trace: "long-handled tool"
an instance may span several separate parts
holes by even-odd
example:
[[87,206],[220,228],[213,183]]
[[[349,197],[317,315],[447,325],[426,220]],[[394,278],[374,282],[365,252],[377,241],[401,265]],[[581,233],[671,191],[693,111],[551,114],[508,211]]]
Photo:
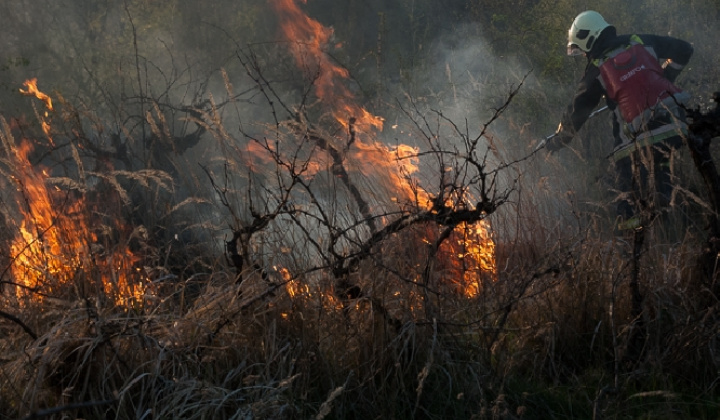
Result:
[[[536,147],[532,153],[536,152],[542,148],[546,146],[547,142],[558,135],[558,134],[557,130],[556,132],[544,138]],[[588,117],[588,119],[590,119],[603,112],[608,109],[608,105],[606,105],[602,107],[597,109],[591,113]]]

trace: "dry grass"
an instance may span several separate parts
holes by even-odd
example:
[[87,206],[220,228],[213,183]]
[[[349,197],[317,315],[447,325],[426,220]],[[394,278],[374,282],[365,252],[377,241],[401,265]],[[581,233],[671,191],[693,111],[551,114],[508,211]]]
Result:
[[[590,416],[595,397],[602,396],[602,412],[609,418],[632,416],[709,418],[717,411],[718,319],[704,289],[691,281],[693,247],[652,248],[644,258],[643,289],[647,295],[643,317],[645,336],[640,357],[630,362],[622,357],[633,326],[625,281],[628,261],[619,250],[623,244],[587,242],[567,250],[574,255],[561,270],[542,276],[542,263],[488,283],[479,297],[465,298],[449,292],[424,300],[422,288],[376,267],[363,267],[357,277],[367,296],[342,303],[328,291],[329,280],[321,277],[295,279],[308,287],[292,298],[279,275],[267,281],[249,272],[241,288],[220,267],[197,286],[192,299],[180,297],[191,286],[179,284],[170,292],[134,309],[99,304],[98,300],[54,301],[19,307],[5,299],[2,305],[39,334],[36,340],[4,318],[2,325],[2,418],[59,418],[60,413],[81,418],[391,418],[558,418]],[[600,389],[610,386],[617,392],[601,396]]]
[[[167,243],[151,236],[174,225],[212,229],[196,221],[178,219],[177,209],[206,204],[205,198],[183,197],[179,203],[162,203],[161,196],[169,191],[168,179],[160,173],[110,171],[97,179],[110,181],[110,191],[121,192],[123,203],[133,197],[121,179],[142,180],[154,204],[167,204],[155,224],[138,224],[114,239],[130,243],[144,258],[143,278],[153,286],[132,305],[121,305],[98,289],[92,266],[83,266],[68,284],[56,285],[44,300],[19,299],[12,292],[11,271],[5,270],[0,319],[0,419],[31,418],[201,419],[456,418],[493,419],[608,418],[716,418],[719,412],[720,306],[710,284],[699,280],[695,264],[702,239],[690,234],[670,243],[660,225],[647,235],[638,278],[644,298],[641,317],[633,316],[629,288],[632,263],[631,236],[607,235],[606,222],[577,205],[573,197],[542,192],[524,195],[490,220],[499,237],[496,250],[497,272],[483,278],[478,296],[469,297],[459,293],[451,254],[432,253],[427,245],[433,226],[419,226],[389,236],[345,279],[360,291],[350,298],[339,296],[337,280],[326,266],[318,268],[303,243],[275,225],[248,247],[265,265],[246,268],[240,285],[232,268],[212,252],[215,244],[194,243],[186,249],[171,237]],[[557,203],[570,209],[574,219],[558,220]],[[13,236],[11,225],[3,233]]]

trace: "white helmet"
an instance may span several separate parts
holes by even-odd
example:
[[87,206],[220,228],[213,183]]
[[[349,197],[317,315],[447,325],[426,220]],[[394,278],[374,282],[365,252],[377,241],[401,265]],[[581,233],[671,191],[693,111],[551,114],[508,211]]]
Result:
[[610,25],[605,20],[598,12],[592,11],[584,11],[577,16],[568,32],[567,55],[578,55],[587,53],[591,50],[594,43],[597,39],[602,31]]

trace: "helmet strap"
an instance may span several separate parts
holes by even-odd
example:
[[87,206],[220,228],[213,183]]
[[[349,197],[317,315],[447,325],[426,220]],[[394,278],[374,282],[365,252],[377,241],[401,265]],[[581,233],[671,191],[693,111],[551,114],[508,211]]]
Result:
[[590,52],[596,39],[594,36],[590,36],[586,43],[587,51]]

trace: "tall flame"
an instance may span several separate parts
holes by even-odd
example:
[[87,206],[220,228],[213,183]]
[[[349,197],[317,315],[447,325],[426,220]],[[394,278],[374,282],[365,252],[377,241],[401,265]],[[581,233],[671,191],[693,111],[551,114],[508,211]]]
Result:
[[[19,207],[23,217],[20,223],[18,233],[11,244],[10,249],[13,260],[11,271],[16,284],[15,294],[18,298],[42,301],[45,296],[54,294],[63,286],[82,280],[88,282],[100,281],[100,289],[119,304],[125,306],[142,298],[144,291],[134,266],[138,259],[124,246],[117,246],[110,252],[101,249],[97,233],[92,230],[87,203],[82,195],[57,189],[49,189],[47,185],[48,175],[45,170],[33,167],[28,157],[34,148],[25,139],[19,146],[8,144],[9,160],[13,170],[13,180],[17,186]],[[52,101],[48,96],[37,90],[36,80],[26,82],[25,86],[51,110]]]
[[[359,165],[355,169],[369,177],[384,177],[381,182],[392,187],[397,195],[398,200],[415,202],[426,209],[431,207],[431,197],[411,183],[409,176],[419,171],[418,148],[403,144],[392,147],[374,139],[374,133],[383,129],[383,119],[356,104],[353,95],[346,86],[349,72],[332,60],[327,52],[334,32],[305,14],[299,7],[299,2],[305,4],[307,0],[270,0],[278,15],[282,34],[291,46],[291,50],[299,68],[307,69],[314,78],[315,93],[320,100],[331,109],[336,120],[348,130],[354,130],[363,135],[357,137],[348,153],[350,165]],[[494,259],[494,246],[487,222],[481,221],[472,226],[461,225],[456,228],[454,241],[447,242],[446,251],[452,260],[459,260],[463,266],[457,270],[463,284],[463,293],[469,296],[476,295],[480,289],[480,280],[477,276],[478,271],[495,272]]]
[[351,163],[361,163],[361,167],[351,168],[358,170],[366,176],[384,174],[382,182],[392,184],[399,201],[418,201],[424,206],[430,204],[430,199],[423,191],[419,191],[407,182],[407,177],[418,170],[416,163],[417,148],[403,144],[394,147],[375,140],[372,134],[383,129],[383,117],[374,115],[366,109],[356,104],[354,96],[346,86],[349,73],[347,69],[338,65],[327,53],[328,46],[333,35],[333,30],[324,26],[308,16],[299,8],[298,1],[306,4],[306,0],[271,0],[279,18],[282,33],[291,46],[291,50],[299,68],[307,68],[316,78],[314,82],[316,96],[330,109],[337,122],[347,130],[354,130],[358,135],[348,153]]
[[[368,132],[372,129],[382,130],[383,124],[383,119],[354,104],[352,100],[353,96],[346,86],[343,81],[349,78],[349,71],[332,61],[326,51],[333,34],[333,30],[308,17],[299,7],[295,0],[270,0],[276,10],[280,21],[280,26],[285,38],[292,43],[292,51],[299,68],[306,68],[308,64],[307,59],[314,60],[316,67],[312,71],[318,70],[317,80],[315,81],[316,95],[333,109],[335,118],[347,129],[353,120],[358,130],[364,132]],[[307,0],[301,0],[304,4]]]
[[458,225],[446,245],[441,251],[449,254],[453,254],[449,260],[455,262],[451,268],[454,273],[453,278],[459,291],[469,297],[476,296],[481,291],[483,282],[489,279],[493,280],[496,274],[495,253],[495,244],[491,234],[490,227],[486,220],[482,220],[472,225],[462,224]]

